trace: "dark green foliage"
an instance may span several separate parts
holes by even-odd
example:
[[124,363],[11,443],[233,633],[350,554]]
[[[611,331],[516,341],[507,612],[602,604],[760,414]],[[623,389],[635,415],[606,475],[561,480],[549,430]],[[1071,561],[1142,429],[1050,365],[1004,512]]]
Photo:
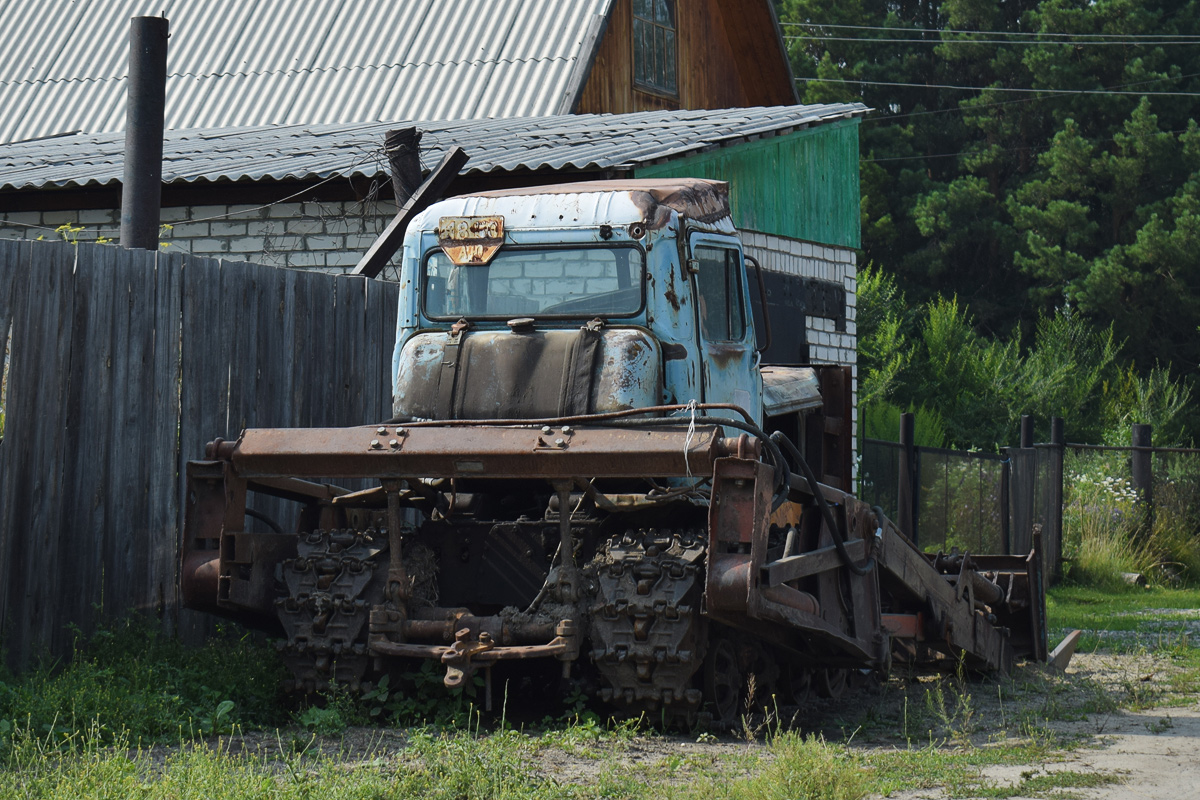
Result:
[[[861,100],[876,110],[861,126],[863,260],[896,277],[899,287],[915,303],[953,297],[935,313],[956,332],[955,315],[968,320],[985,341],[953,340],[990,359],[983,372],[1011,362],[1018,345],[1037,351],[1040,327],[1068,306],[1098,331],[1111,330],[1119,360],[1147,382],[1157,364],[1188,381],[1200,370],[1200,175],[1200,103],[1200,46],[1178,43],[1200,30],[1198,0],[966,0],[824,3],[813,0],[778,0],[780,16],[788,41],[803,101]],[[950,435],[990,438],[1004,421]],[[991,382],[987,373],[963,376],[981,387]],[[881,30],[826,27],[822,25],[874,26]],[[1113,43],[1111,36],[1142,36]]]
[[920,444],[993,449],[1017,442],[1021,414],[1034,415],[1041,442],[1047,439],[1049,419],[1058,415],[1068,421],[1072,441],[1126,443],[1131,423],[1152,423],[1156,445],[1184,442],[1192,429],[1191,390],[1164,369],[1153,369],[1145,378],[1117,363],[1118,345],[1111,328],[1101,329],[1068,306],[1038,318],[1029,345],[1023,345],[1016,333],[1004,338],[979,335],[970,314],[954,299],[939,297],[919,306],[909,306],[892,277],[868,265],[861,270],[859,284],[860,404],[865,436],[895,439],[900,409],[917,411]]

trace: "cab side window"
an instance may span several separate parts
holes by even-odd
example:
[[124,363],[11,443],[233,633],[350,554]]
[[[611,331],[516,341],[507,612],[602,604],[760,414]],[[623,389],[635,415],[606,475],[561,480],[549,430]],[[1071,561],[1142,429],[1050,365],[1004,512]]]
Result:
[[693,248],[693,256],[698,262],[697,284],[702,333],[707,341],[742,341],[746,331],[739,252],[735,249],[706,245]]

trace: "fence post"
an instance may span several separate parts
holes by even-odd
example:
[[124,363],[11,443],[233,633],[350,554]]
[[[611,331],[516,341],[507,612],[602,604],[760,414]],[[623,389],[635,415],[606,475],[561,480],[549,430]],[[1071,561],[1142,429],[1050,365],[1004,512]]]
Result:
[[[1011,479],[1011,455],[1002,462],[1001,469],[1000,502],[1001,534],[1004,554],[1013,555],[1011,528],[1011,502],[1010,495],[1011,489],[1010,485]],[[1009,449],[1005,448],[1003,452],[1007,455]]]
[[1144,515],[1141,531],[1143,535],[1148,535],[1152,527],[1154,509],[1153,505],[1152,450],[1152,426],[1148,424],[1132,424],[1131,443],[1133,450],[1131,456],[1131,472],[1132,486],[1142,507]]
[[900,423],[899,442],[902,448],[900,459],[898,479],[898,508],[899,524],[903,532],[907,534],[916,545],[917,539],[916,523],[917,489],[915,482],[915,417],[913,413],[901,413]]
[[1047,554],[1049,562],[1047,571],[1051,579],[1055,581],[1062,580],[1062,534],[1064,481],[1065,427],[1063,418],[1054,416],[1051,420],[1050,436],[1049,487],[1051,494],[1047,521],[1050,528],[1050,534]]
[[1022,448],[1031,448],[1033,445],[1034,432],[1033,425],[1033,417],[1029,415],[1022,415],[1020,418],[1020,442],[1019,446]]
[[127,249],[158,250],[161,203],[165,97],[169,24],[167,19],[156,17],[135,17],[131,18],[127,112],[121,208],[120,245]]

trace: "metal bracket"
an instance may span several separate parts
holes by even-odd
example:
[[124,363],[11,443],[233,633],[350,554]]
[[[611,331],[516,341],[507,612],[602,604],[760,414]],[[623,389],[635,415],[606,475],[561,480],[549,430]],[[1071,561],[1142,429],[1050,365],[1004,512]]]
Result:
[[443,682],[446,687],[452,689],[460,687],[466,679],[472,677],[478,668],[472,661],[472,657],[494,648],[495,644],[490,634],[486,632],[480,632],[477,639],[473,639],[470,628],[463,628],[455,633],[455,642],[441,655],[441,661],[447,668]]

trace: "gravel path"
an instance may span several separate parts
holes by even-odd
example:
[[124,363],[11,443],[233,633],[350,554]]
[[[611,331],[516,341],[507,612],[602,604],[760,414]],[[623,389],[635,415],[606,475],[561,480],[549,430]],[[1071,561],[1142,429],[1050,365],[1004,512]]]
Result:
[[[1185,707],[1162,708],[1144,712],[1114,714],[1103,720],[1092,720],[1088,724],[1103,723],[1104,732],[1096,736],[1097,749],[1080,749],[1063,761],[1041,768],[1048,772],[1066,770],[1084,773],[1098,772],[1119,775],[1122,781],[1099,789],[1076,789],[1071,791],[1078,797],[1090,800],[1115,800],[1119,798],[1134,798],[1150,800],[1182,800],[1200,797],[1200,703]],[[999,783],[1016,784],[1030,767],[987,769],[985,776]]]

